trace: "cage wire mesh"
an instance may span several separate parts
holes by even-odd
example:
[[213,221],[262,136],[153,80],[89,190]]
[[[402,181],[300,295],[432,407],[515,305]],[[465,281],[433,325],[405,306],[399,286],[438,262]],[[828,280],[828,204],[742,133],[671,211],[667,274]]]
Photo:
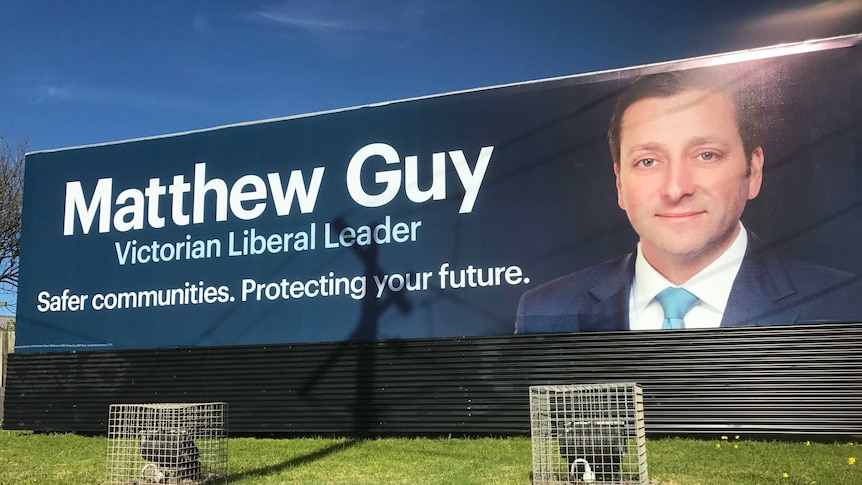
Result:
[[530,398],[533,484],[629,484],[648,485],[642,389],[635,383],[611,383],[607,384],[530,386]]
[[222,483],[227,477],[227,402],[207,403],[157,404],[112,404],[109,411],[107,466],[107,483],[113,485],[173,484],[181,485]]

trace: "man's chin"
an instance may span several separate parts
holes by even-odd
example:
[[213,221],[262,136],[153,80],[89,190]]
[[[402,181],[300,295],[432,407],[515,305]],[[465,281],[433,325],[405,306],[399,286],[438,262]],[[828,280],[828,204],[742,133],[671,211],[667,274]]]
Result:
[[645,254],[652,253],[653,256],[657,256],[664,259],[675,260],[682,262],[689,261],[695,261],[706,256],[704,255],[709,252],[704,241],[670,239],[662,244],[653,246],[651,251],[645,248]]
[[[712,244],[710,241],[702,240],[690,240],[683,243],[679,241],[672,241],[657,248],[653,248],[652,258],[647,256],[647,260],[656,259],[664,260],[664,264],[670,264],[680,267],[694,267],[702,269],[710,264],[722,254],[726,247],[722,245]],[[648,255],[645,249],[644,254]]]

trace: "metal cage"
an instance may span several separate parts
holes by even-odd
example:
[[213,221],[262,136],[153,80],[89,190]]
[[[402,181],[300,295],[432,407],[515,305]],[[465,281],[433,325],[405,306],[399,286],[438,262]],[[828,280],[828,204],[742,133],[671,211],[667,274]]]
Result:
[[531,386],[530,394],[533,480],[534,484],[631,484],[648,485],[642,389],[635,383],[612,383],[604,384],[548,386]]
[[114,485],[170,484],[185,485],[221,483],[227,476],[227,441],[226,402],[209,403],[157,404],[115,404],[110,406],[109,418],[107,466],[107,484]]

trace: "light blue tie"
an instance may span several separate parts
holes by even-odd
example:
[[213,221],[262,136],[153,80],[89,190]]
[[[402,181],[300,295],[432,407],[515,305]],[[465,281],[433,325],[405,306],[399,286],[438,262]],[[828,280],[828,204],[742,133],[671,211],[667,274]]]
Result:
[[656,298],[660,304],[664,312],[663,329],[680,329],[685,328],[684,319],[685,314],[700,300],[695,296],[683,288],[669,287],[657,294]]

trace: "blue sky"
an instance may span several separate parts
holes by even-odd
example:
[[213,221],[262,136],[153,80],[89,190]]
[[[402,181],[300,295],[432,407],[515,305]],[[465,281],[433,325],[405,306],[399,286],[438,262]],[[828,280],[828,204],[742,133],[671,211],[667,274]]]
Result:
[[157,135],[494,85],[691,57],[862,31],[862,3],[854,0],[816,1],[653,1],[618,0],[464,1],[447,0],[219,1],[190,0],[84,1],[0,0],[0,134],[8,143],[28,139],[32,151]]

